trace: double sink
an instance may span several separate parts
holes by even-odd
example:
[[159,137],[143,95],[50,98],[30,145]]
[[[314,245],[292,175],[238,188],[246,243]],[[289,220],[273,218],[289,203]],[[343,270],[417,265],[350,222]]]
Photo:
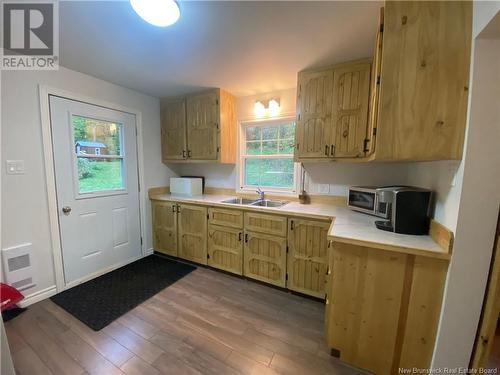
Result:
[[277,201],[265,199],[257,199],[255,200],[243,198],[234,198],[230,199],[224,200],[221,203],[235,204],[242,205],[256,206],[265,207],[271,207],[278,208],[283,206],[287,204],[289,202],[283,201]]

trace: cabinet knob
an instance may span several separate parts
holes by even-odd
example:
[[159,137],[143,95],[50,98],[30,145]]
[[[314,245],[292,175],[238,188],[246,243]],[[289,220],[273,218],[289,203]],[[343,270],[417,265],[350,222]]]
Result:
[[344,130],[343,134],[342,134],[345,139],[348,135],[348,130]]

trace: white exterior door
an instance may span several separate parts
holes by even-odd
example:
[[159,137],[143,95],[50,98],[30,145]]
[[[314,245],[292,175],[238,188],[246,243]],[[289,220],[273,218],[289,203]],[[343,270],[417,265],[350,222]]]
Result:
[[66,284],[74,283],[140,256],[141,247],[136,132],[136,120],[135,115],[50,95],[50,110],[60,232],[65,280]]

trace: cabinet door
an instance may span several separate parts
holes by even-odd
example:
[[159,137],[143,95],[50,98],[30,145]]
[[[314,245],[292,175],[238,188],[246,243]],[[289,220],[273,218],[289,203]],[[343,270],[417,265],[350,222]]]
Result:
[[155,251],[173,256],[177,256],[177,221],[176,204],[172,202],[155,202],[152,202],[153,226],[153,247]]
[[244,259],[244,275],[248,277],[282,287],[285,287],[286,281],[286,239],[272,235],[268,235],[245,230]]
[[220,269],[240,275],[243,275],[243,233],[242,229],[238,229],[213,225],[209,225],[208,234],[208,265]]
[[337,158],[344,157],[363,157],[365,154],[365,140],[367,136],[368,120],[369,90],[371,64],[368,62],[343,66],[334,70],[333,97],[333,123],[334,121],[330,153]]
[[179,248],[178,255],[182,258],[195,262],[203,264],[207,264],[207,208],[205,207],[181,204],[179,208],[178,226]]
[[219,97],[218,92],[214,90],[208,93],[192,96],[187,99],[187,129],[188,151],[188,158],[195,160],[218,160],[218,148],[219,104],[218,105]]
[[319,72],[300,72],[298,79],[297,106],[296,141],[295,153],[296,159],[309,158],[326,158],[330,156],[330,144],[332,121],[332,98],[333,70],[327,70]]
[[287,288],[293,290],[306,294],[321,298],[325,298],[325,291],[326,275],[328,267],[328,246],[327,233],[331,223],[296,219],[289,219],[288,244],[289,249],[287,270],[288,274]]
[[287,218],[281,216],[264,214],[249,212],[244,213],[244,226],[246,230],[281,236],[285,237],[287,230]]
[[463,147],[469,89],[470,50],[471,46],[472,1],[386,1],[384,12],[384,28],[380,93],[380,99],[375,157],[382,160],[422,160],[461,159]]
[[186,113],[185,100],[170,101],[162,101],[161,106],[161,134],[162,156],[162,161],[185,159],[187,154],[186,137]]

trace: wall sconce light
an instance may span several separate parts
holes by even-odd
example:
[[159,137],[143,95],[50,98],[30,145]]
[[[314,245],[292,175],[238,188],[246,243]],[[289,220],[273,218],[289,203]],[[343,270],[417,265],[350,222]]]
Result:
[[280,111],[281,111],[279,99],[271,99],[267,101],[256,101],[254,105],[254,113],[257,118],[261,118],[266,116],[267,115],[269,117],[273,117],[279,115]]

